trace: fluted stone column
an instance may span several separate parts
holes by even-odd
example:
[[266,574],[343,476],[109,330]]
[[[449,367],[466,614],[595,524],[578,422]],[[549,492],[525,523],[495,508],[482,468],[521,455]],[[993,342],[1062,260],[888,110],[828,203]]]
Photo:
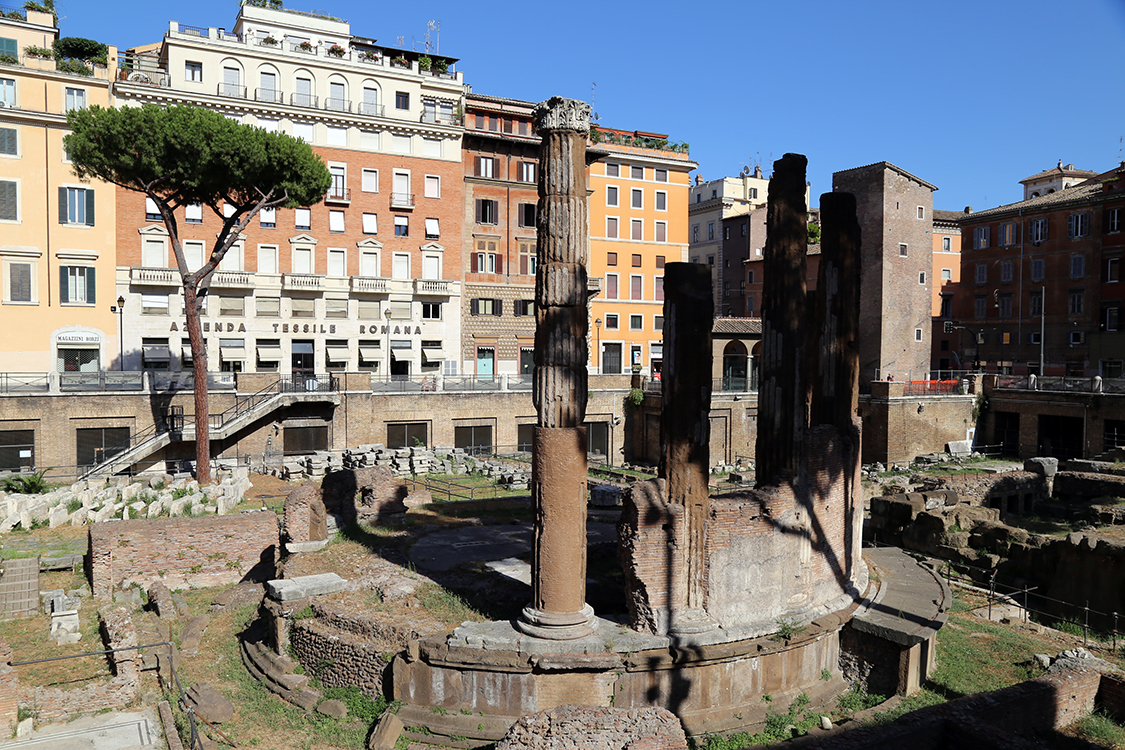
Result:
[[587,438],[584,423],[588,388],[588,327],[587,292],[588,231],[585,153],[590,111],[588,103],[555,97],[536,106],[534,113],[536,131],[541,137],[538,190],[535,367],[532,396],[539,418],[534,434],[532,493],[536,509],[531,605],[525,607],[516,625],[526,634],[546,639],[568,640],[591,635],[596,624],[592,608],[585,603]]

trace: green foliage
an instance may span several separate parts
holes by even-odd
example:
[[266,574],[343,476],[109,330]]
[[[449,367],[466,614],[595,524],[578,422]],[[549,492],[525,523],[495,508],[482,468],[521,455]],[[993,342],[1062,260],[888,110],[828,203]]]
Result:
[[82,501],[76,498],[71,498],[73,499],[69,500],[66,507],[68,514],[72,514],[83,507]]
[[424,55],[418,58],[418,63],[420,71],[430,71],[433,63],[433,60],[428,55]]
[[360,719],[368,725],[378,719],[387,708],[387,700],[382,696],[372,699],[356,686],[348,686],[346,687],[334,687],[328,688],[323,691],[326,698],[339,700],[347,705],[349,716]]
[[8,54],[0,54],[0,64],[4,64],[11,65],[17,64],[18,60],[15,56]]
[[50,483],[45,480],[45,470],[26,475],[14,475],[6,477],[0,482],[0,489],[6,492],[16,494],[44,494],[50,492],[52,488]]
[[808,733],[811,729],[819,724],[820,714],[814,711],[806,710],[811,701],[806,693],[802,693],[794,701],[785,713],[767,712],[764,729],[756,733],[745,732],[728,735],[707,735],[699,746],[703,750],[740,750],[752,746],[779,743]]
[[107,45],[90,39],[75,37],[64,37],[57,40],[54,44],[54,53],[57,58],[71,58],[105,65],[107,60],[108,50]]
[[808,222],[808,231],[807,240],[808,244],[819,244],[821,237],[821,228],[819,224],[814,222]]
[[871,694],[859,686],[854,686],[837,698],[837,717],[846,719],[851,718],[854,714],[884,702],[887,697],[877,694]]
[[1105,747],[1120,747],[1125,745],[1125,730],[1106,715],[1099,711],[1086,716],[1078,722],[1077,729],[1086,739]]
[[805,626],[798,625],[793,622],[779,619],[777,622],[779,629],[777,633],[772,636],[770,636],[771,640],[781,641],[790,639],[804,630]]
[[634,407],[638,407],[644,402],[645,396],[643,389],[639,388],[632,388],[626,396],[626,403]]
[[35,45],[29,45],[24,48],[24,53],[29,56],[49,59],[53,57],[52,51],[48,48]]
[[454,622],[458,623],[469,620],[480,620],[484,619],[480,614],[476,612],[458,595],[438,585],[428,583],[420,587],[416,592],[416,596],[422,606],[434,616],[447,622]]
[[316,617],[311,605],[306,605],[304,608],[293,614],[292,618],[296,620],[309,619]]
[[448,61],[439,57],[433,64],[433,71],[440,74],[444,74],[448,72]]
[[182,498],[189,494],[189,490],[185,488],[181,488],[173,490],[172,497],[173,500],[177,500]]
[[832,677],[831,671],[826,668],[822,670],[820,678],[823,681],[830,681]]
[[79,60],[67,59],[62,59],[57,61],[56,66],[56,70],[63,72],[84,76],[92,76],[93,72],[89,64]]
[[338,58],[342,58],[346,54],[346,50],[338,44],[332,44],[327,50],[327,54],[334,57]]

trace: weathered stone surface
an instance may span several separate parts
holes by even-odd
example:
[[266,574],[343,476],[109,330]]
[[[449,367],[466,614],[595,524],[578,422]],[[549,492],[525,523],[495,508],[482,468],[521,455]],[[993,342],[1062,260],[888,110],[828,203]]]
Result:
[[1045,477],[1053,477],[1057,473],[1058,467],[1058,459],[1053,457],[1033,457],[1024,461],[1024,471],[1033,472]]
[[369,739],[367,746],[368,750],[395,750],[397,741],[404,730],[404,725],[397,715],[388,711],[383,714]]
[[187,692],[187,698],[198,714],[207,721],[213,724],[221,724],[233,720],[234,710],[233,704],[222,695],[218,690],[207,684],[198,684],[191,687]]
[[625,750],[633,748],[648,750],[687,750],[687,741],[683,728],[676,716],[666,709],[655,707],[628,709],[564,705],[521,718],[496,746],[496,750],[552,750],[563,747],[573,750]]
[[177,614],[171,591],[162,582],[156,582],[151,584],[148,590],[148,596],[150,605],[155,609],[157,616],[163,619],[175,619]]
[[336,719],[342,719],[346,717],[348,713],[347,706],[341,701],[333,699],[329,699],[321,702],[316,709],[317,713]]
[[271,598],[282,602],[319,595],[334,593],[345,590],[348,582],[333,572],[287,579],[279,579],[268,581],[266,585],[267,593]]

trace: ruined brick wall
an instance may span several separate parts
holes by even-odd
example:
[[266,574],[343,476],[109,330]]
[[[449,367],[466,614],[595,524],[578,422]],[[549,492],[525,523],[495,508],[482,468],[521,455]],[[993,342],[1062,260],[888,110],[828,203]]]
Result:
[[321,541],[327,539],[326,512],[319,488],[312,482],[306,481],[291,492],[286,498],[284,505],[284,537],[291,542]]
[[497,750],[545,750],[562,747],[578,750],[685,750],[688,746],[683,727],[677,717],[667,709],[656,707],[621,709],[587,706],[564,705],[521,718],[496,746]]
[[276,514],[269,512],[250,512],[230,516],[195,518],[157,519],[96,524],[89,527],[89,545],[87,569],[95,597],[105,597],[124,580],[144,586],[159,580],[172,589],[214,586],[246,580],[266,580],[273,577],[278,554],[279,528]]
[[311,605],[314,618],[292,619],[288,635],[292,652],[309,673],[313,675],[326,687],[355,685],[372,697],[382,695],[384,675],[394,654],[404,649],[418,637],[417,633],[390,625],[343,608],[332,602],[318,602]]
[[667,629],[673,590],[682,590],[684,538],[683,506],[667,503],[666,484],[663,478],[635,483],[622,493],[623,510],[618,525],[618,554],[626,579],[626,602],[632,628],[651,633],[664,633]]
[[13,659],[12,651],[10,647],[4,640],[0,638],[0,737],[9,737],[14,731],[18,722],[19,679],[16,670],[10,666]]
[[111,605],[98,610],[105,649],[131,649],[107,655],[115,676],[107,681],[100,681],[77,690],[37,687],[27,689],[21,702],[28,703],[36,713],[37,721],[43,723],[68,719],[79,714],[123,708],[137,699],[140,687],[139,653],[131,648],[138,645],[137,632],[129,610],[122,605]]
[[360,520],[376,524],[387,521],[388,517],[405,512],[406,508],[403,502],[408,493],[406,485],[384,466],[369,466],[332,472],[323,478],[321,494],[326,510],[341,517],[345,524]]
[[1063,499],[1070,500],[1090,500],[1101,497],[1125,498],[1125,477],[1105,474],[1093,474],[1071,471],[1063,471],[1056,474],[1054,478],[1054,494]]
[[1030,502],[1032,506],[1038,501],[1047,499],[1051,494],[1051,486],[1046,478],[1033,472],[1016,471],[999,474],[990,474],[951,476],[945,480],[944,489],[956,491],[961,502],[988,507],[996,507],[1005,512],[1008,497],[1017,496]]
[[[905,383],[871,383],[872,394],[860,396],[859,415],[863,420],[864,439],[862,459],[864,463],[880,462],[886,464],[911,462],[916,456],[944,451],[947,443],[966,439],[966,430],[972,426],[972,411],[975,397],[968,395],[909,397],[902,396]],[[880,386],[902,398],[879,397]]]

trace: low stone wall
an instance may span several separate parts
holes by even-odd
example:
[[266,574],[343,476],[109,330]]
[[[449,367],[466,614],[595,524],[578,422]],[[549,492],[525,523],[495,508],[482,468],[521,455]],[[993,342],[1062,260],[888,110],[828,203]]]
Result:
[[87,570],[95,597],[107,597],[122,581],[145,586],[159,580],[172,589],[215,586],[247,580],[262,581],[273,578],[278,555],[279,529],[276,515],[270,512],[258,511],[223,517],[162,519],[90,525]]
[[954,491],[961,502],[999,509],[1005,515],[1009,512],[1030,514],[1038,503],[1049,498],[1052,493],[1051,480],[1035,472],[1017,471],[998,474],[962,475],[946,478],[944,484],[944,489]]
[[577,750],[687,750],[688,744],[682,727],[676,716],[666,709],[658,707],[627,709],[564,705],[521,718],[496,746],[496,750],[548,750],[562,746]]
[[288,639],[292,652],[309,673],[313,675],[326,687],[355,685],[372,697],[383,694],[384,675],[394,654],[408,647],[409,643],[417,638],[417,634],[344,609],[331,602],[318,602],[310,604],[314,617],[291,620],[288,631]]
[[408,494],[407,486],[388,468],[381,466],[369,466],[358,468],[349,468],[326,475],[321,487],[323,502],[328,512],[338,515],[347,523],[361,520],[376,524],[385,523],[393,516],[405,513],[406,507],[403,502]]
[[1063,471],[1057,473],[1054,479],[1054,494],[1061,499],[1073,501],[1087,501],[1103,497],[1125,498],[1125,476],[1120,476],[1108,474],[1094,474],[1071,471]]
[[75,690],[39,687],[27,688],[20,704],[28,705],[36,714],[37,721],[41,723],[68,719],[75,715],[125,707],[137,699],[140,687],[139,652],[134,647],[138,645],[137,632],[129,610],[122,605],[110,605],[99,610],[102,637],[106,649],[130,649],[106,655],[116,676],[109,680]]

